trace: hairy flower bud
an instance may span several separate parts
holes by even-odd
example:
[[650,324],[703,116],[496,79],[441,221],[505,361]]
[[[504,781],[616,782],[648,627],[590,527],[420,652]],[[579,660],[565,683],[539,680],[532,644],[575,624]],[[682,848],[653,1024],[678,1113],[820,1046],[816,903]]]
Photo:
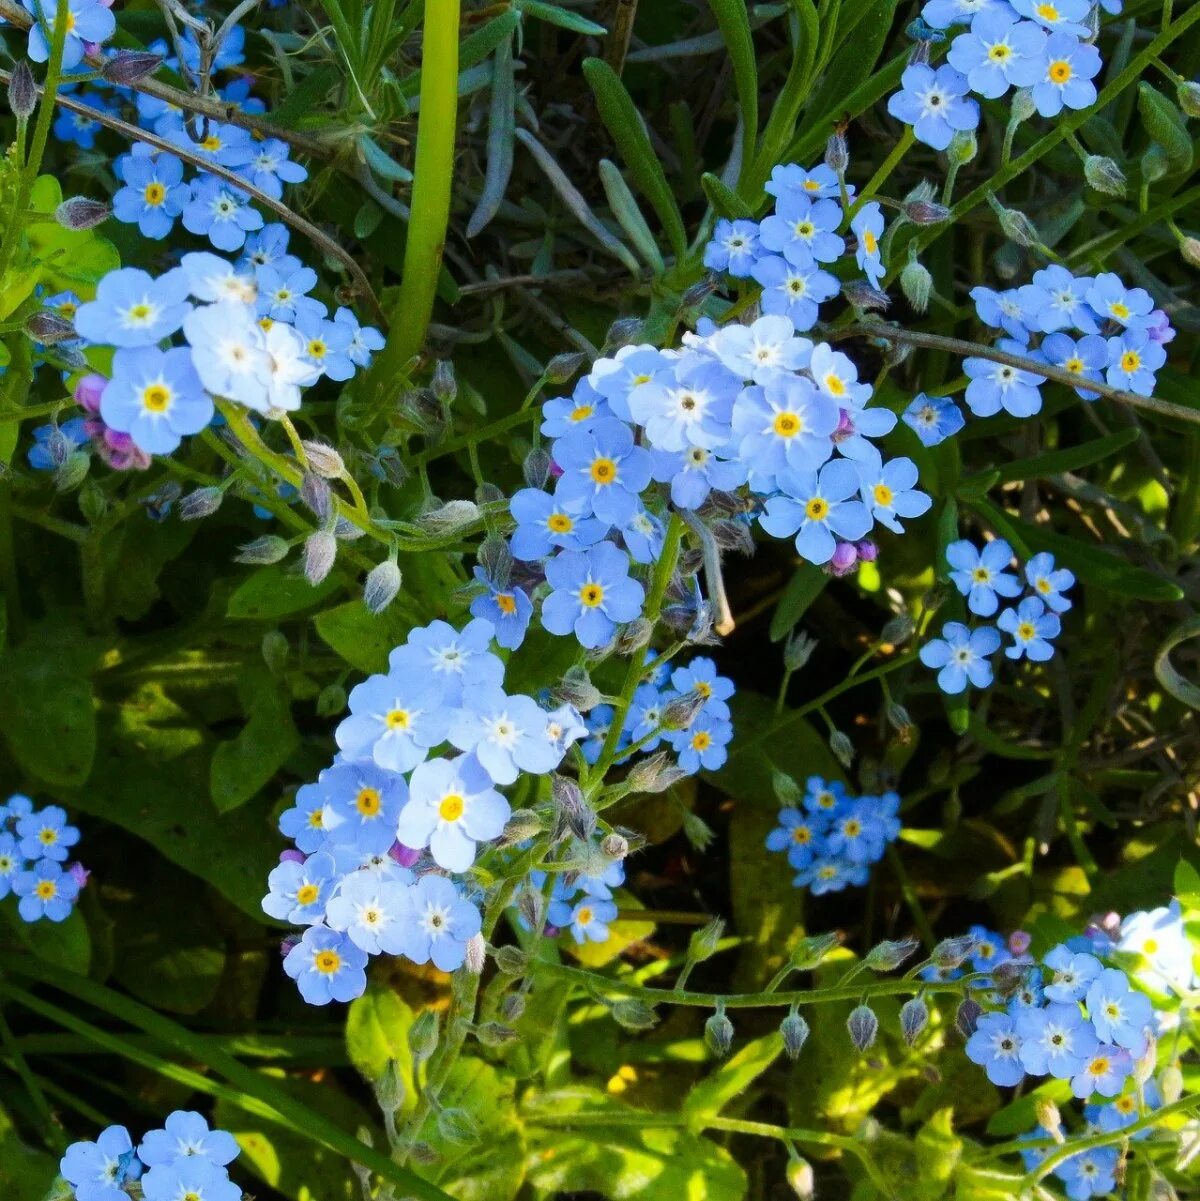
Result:
[[424,1062],[432,1055],[438,1044],[439,1038],[439,1027],[437,1014],[433,1010],[423,1009],[418,1013],[409,1030],[409,1046],[414,1060],[418,1063]]
[[377,615],[390,605],[398,594],[402,581],[402,572],[394,560],[388,559],[377,564],[369,573],[364,585],[363,597],[365,605],[369,612]]
[[812,1165],[806,1160],[800,1157],[796,1157],[789,1162],[786,1172],[787,1183],[800,1201],[812,1201],[815,1195],[815,1183]]
[[466,1109],[455,1107],[446,1107],[437,1113],[436,1123],[439,1134],[448,1141],[463,1144],[477,1143],[481,1134],[478,1122]]
[[1189,266],[1200,268],[1200,240],[1190,237],[1184,237],[1180,243],[1181,256]]
[[843,175],[849,164],[849,154],[846,138],[840,130],[836,130],[827,139],[824,158],[825,164],[839,176]]
[[717,520],[712,523],[710,527],[714,542],[720,550],[737,553],[749,558],[754,554],[756,546],[749,526],[742,521],[732,520]]
[[519,1041],[520,1036],[510,1027],[498,1022],[491,1021],[480,1024],[476,1029],[476,1037],[483,1046],[491,1048],[497,1048],[507,1046]]
[[1064,1140],[1062,1126],[1061,1115],[1057,1105],[1050,1099],[1044,1098],[1038,1100],[1035,1106],[1035,1112],[1038,1124],[1041,1129],[1061,1144]]
[[797,1060],[810,1032],[809,1023],[794,1009],[781,1021],[780,1032],[783,1039],[784,1050],[790,1060]]
[[956,131],[953,136],[946,152],[947,158],[952,165],[959,167],[969,164],[976,157],[978,150],[977,140],[974,131]]
[[285,557],[288,551],[288,543],[283,539],[274,535],[265,535],[242,545],[235,557],[236,562],[253,565],[264,565],[276,563]]
[[694,720],[706,703],[706,698],[696,691],[690,691],[672,699],[662,708],[661,723],[666,730],[683,730],[689,728]]
[[305,471],[298,492],[300,500],[321,521],[327,520],[332,510],[332,493],[328,482],[319,475],[311,471]]
[[380,1109],[387,1114],[393,1114],[403,1105],[406,1094],[406,1088],[396,1060],[389,1058],[382,1073],[373,1083],[373,1090]]
[[316,712],[319,717],[326,718],[334,717],[345,710],[348,700],[346,689],[340,684],[334,683],[325,686],[317,696],[316,705]]
[[78,450],[69,454],[56,470],[54,478],[55,488],[60,492],[67,492],[72,491],[81,485],[86,477],[90,468],[91,457],[87,452]]
[[867,311],[871,310],[884,311],[890,307],[890,300],[886,293],[861,280],[851,280],[842,282],[842,291],[848,302],[855,308],[861,311]]
[[1126,194],[1127,186],[1126,176],[1117,163],[1112,158],[1105,156],[1089,155],[1084,163],[1084,177],[1087,184],[1097,191],[1107,195],[1122,197]]
[[801,971],[810,970],[820,964],[832,950],[840,944],[840,937],[835,932],[801,937],[792,949],[790,955],[790,964],[793,969]]
[[91,229],[103,223],[111,214],[110,206],[106,203],[82,196],[75,196],[62,201],[55,209],[55,220],[64,228],[77,231]]
[[860,1003],[850,1014],[847,1020],[847,1029],[853,1044],[858,1051],[864,1052],[872,1046],[877,1036],[879,1025],[877,1016],[869,1006]]
[[74,326],[69,320],[48,310],[37,310],[26,318],[23,328],[27,336],[33,341],[47,345],[53,345],[74,337],[76,333]]
[[931,954],[931,959],[935,966],[945,969],[953,969],[959,967],[974,951],[976,944],[976,939],[970,935],[964,935],[943,940],[936,945]]
[[1001,230],[1009,240],[1024,248],[1034,247],[1040,244],[1040,235],[1031,220],[1023,213],[1018,210],[1006,208],[996,202],[994,206]]
[[848,769],[852,765],[855,754],[853,743],[847,735],[839,730],[833,730],[829,736],[828,742],[831,751],[842,765]]
[[980,1017],[983,1013],[982,1007],[974,1000],[966,999],[958,1007],[955,1017],[955,1026],[964,1038],[969,1038],[975,1031]]
[[1186,117],[1200,117],[1200,83],[1185,80],[1181,80],[1177,85],[1176,93],[1177,103]]
[[653,1008],[640,1000],[629,998],[623,998],[612,1005],[611,1012],[613,1019],[625,1029],[632,1031],[648,1030],[657,1024],[659,1019]]
[[526,456],[523,463],[523,474],[527,485],[532,488],[540,490],[544,488],[550,477],[552,462],[550,454],[544,447],[534,447]]
[[558,354],[551,358],[543,371],[543,375],[547,382],[555,384],[562,384],[571,379],[587,361],[587,357],[583,352],[576,351]]
[[146,51],[119,50],[105,61],[101,69],[101,77],[108,82],[122,86],[129,86],[154,73],[164,60],[162,55]]
[[613,832],[605,836],[600,845],[601,854],[609,861],[620,861],[625,859],[629,853],[630,849],[629,841],[621,834]]
[[422,514],[418,519],[418,523],[425,531],[434,536],[445,537],[453,534],[478,521],[480,516],[479,507],[471,500],[453,500],[432,511]]
[[312,471],[326,480],[342,478],[346,473],[345,463],[340,453],[332,446],[324,442],[311,440],[302,440],[301,445]]
[[916,313],[923,314],[927,311],[933,288],[932,274],[914,257],[912,256],[901,272],[900,281],[902,292]]
[[714,918],[704,926],[694,931],[690,937],[687,955],[688,961],[692,963],[704,962],[716,953],[726,925],[722,918]]
[[865,956],[863,962],[870,969],[877,972],[891,971],[903,964],[913,954],[920,944],[917,939],[905,939],[901,940],[886,940],[873,947]]
[[899,740],[902,744],[906,744],[911,739],[914,728],[914,724],[908,710],[902,705],[894,701],[887,703],[885,711],[886,719],[896,732]]
[[517,1022],[524,1013],[526,1002],[524,992],[518,991],[506,995],[500,1007],[501,1015],[509,1022]]
[[588,841],[596,825],[596,814],[587,804],[579,786],[573,779],[555,773],[551,778],[551,791],[558,817],[554,838],[556,842],[568,831],[581,841]]
[[819,643],[803,631],[793,631],[788,636],[784,645],[783,656],[786,669],[790,672],[795,672],[802,669],[806,665]]
[[935,190],[931,182],[924,179],[919,186],[913,189],[905,199],[901,210],[905,218],[911,223],[924,226],[942,223],[950,217],[950,209],[935,199]]
[[566,672],[561,680],[552,690],[554,700],[572,705],[582,713],[589,711],[601,703],[603,693],[592,684],[587,670],[582,667],[572,667]]
[[731,1047],[734,1034],[734,1026],[721,1007],[707,1019],[704,1029],[704,1040],[711,1052],[718,1058],[723,1058],[727,1056]]
[[503,974],[513,976],[522,976],[529,966],[529,956],[515,945],[504,945],[497,949],[494,955],[494,959],[497,969]]
[[303,551],[303,568],[305,577],[314,586],[322,582],[329,574],[334,564],[337,553],[337,541],[333,534],[326,530],[317,530],[305,540]]
[[31,69],[26,59],[19,58],[12,72],[8,87],[8,103],[18,122],[25,122],[36,108],[38,95],[37,86]]
[[611,324],[606,334],[604,346],[605,350],[614,350],[636,341],[642,332],[643,324],[639,318],[627,317],[618,319]]
[[908,1046],[912,1047],[927,1025],[929,1020],[929,1010],[923,995],[919,994],[905,1002],[901,1009],[899,1017],[902,1036]]
[[437,361],[430,383],[430,387],[435,397],[445,405],[452,404],[457,397],[458,387],[453,363],[445,358]]
[[698,308],[706,302],[716,289],[718,285],[715,277],[710,274],[685,290],[680,301],[680,308],[685,310]]
[[278,629],[267,631],[264,635],[261,644],[261,651],[264,661],[271,672],[277,675],[281,672],[286,662],[290,649],[287,637]]
[[698,815],[693,811],[689,809],[683,813],[682,823],[683,833],[691,845],[700,851],[706,851],[715,837],[715,833],[709,825]]
[[1020,124],[1030,119],[1037,112],[1031,88],[1019,88],[1014,94],[1011,102],[1010,119],[1014,124]]
[[679,768],[673,756],[667,751],[659,751],[635,762],[626,779],[630,792],[636,794],[650,794],[664,792],[687,774]]
[[648,646],[653,631],[653,627],[650,621],[643,617],[639,617],[621,627],[615,642],[615,653],[621,657],[628,657]]
[[1182,1073],[1178,1062],[1172,1062],[1163,1068],[1159,1074],[1158,1079],[1159,1088],[1164,1104],[1172,1104],[1182,1096],[1184,1084]]
[[501,843],[506,846],[521,842],[533,837],[543,829],[542,822],[535,810],[527,808],[521,808],[513,811],[501,834]]
[[220,508],[224,494],[221,488],[214,486],[205,486],[197,489],[181,499],[178,509],[180,520],[195,520],[204,518],[213,514]]

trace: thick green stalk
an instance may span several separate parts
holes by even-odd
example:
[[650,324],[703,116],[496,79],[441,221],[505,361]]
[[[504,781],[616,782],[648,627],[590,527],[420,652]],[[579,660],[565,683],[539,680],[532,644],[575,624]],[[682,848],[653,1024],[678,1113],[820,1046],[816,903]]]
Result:
[[390,333],[372,368],[368,380],[369,394],[377,401],[390,381],[401,375],[410,359],[421,350],[429,324],[441,265],[450,207],[456,131],[460,11],[460,0],[427,0],[424,26],[419,120],[415,156],[411,207],[400,292],[390,318]]

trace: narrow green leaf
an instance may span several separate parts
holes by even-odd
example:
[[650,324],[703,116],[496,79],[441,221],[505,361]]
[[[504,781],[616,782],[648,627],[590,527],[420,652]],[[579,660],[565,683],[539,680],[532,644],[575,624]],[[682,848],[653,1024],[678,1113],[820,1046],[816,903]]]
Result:
[[583,72],[595,96],[600,116],[631,171],[639,187],[659,216],[676,257],[682,260],[686,250],[686,234],[683,220],[661,164],[653,149],[639,113],[623,83],[612,67],[601,59],[589,58],[583,62]]
[[1185,642],[1200,636],[1200,616],[1193,616],[1173,629],[1157,652],[1154,663],[1155,676],[1161,686],[1176,700],[1194,710],[1200,710],[1200,688],[1181,674],[1171,661],[1171,652]]
[[720,216],[732,219],[753,219],[754,211],[738,194],[727,187],[720,178],[706,171],[701,177],[701,186],[709,202]]
[[743,172],[749,170],[753,163],[758,127],[758,94],[759,90],[756,60],[746,0],[708,0],[729,54],[733,72],[742,124],[742,146],[741,159]]
[[701,1126],[704,1119],[719,1114],[729,1102],[743,1095],[752,1083],[777,1060],[783,1049],[782,1035],[777,1031],[773,1031],[748,1043],[710,1075],[693,1086],[683,1104],[683,1113],[688,1122]]
[[514,8],[529,16],[577,33],[593,36],[604,36],[607,32],[607,28],[558,5],[539,0],[513,0]]
[[830,578],[823,570],[805,562],[798,567],[786,587],[777,605],[771,621],[769,635],[772,642],[778,642],[788,635],[826,586]]
[[599,168],[601,182],[613,213],[634,247],[648,266],[657,274],[661,275],[666,268],[654,237],[633,195],[616,165],[609,159],[600,159]]
[[484,184],[477,206],[468,223],[466,233],[468,238],[474,237],[492,220],[501,205],[512,173],[514,150],[515,110],[515,87],[512,36],[499,44],[495,53],[487,143],[487,162]]
[[[1137,427],[1119,431],[1101,438],[1091,440],[1079,446],[1056,450],[1013,462],[996,469],[992,483],[1005,483],[1045,477],[1079,470],[1108,458],[1136,441],[1142,435]],[[972,481],[966,479],[960,489],[967,487]]]

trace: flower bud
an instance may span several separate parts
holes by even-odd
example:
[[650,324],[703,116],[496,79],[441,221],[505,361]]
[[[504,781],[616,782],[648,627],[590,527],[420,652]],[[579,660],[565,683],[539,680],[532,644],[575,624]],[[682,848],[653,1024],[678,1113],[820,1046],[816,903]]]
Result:
[[504,945],[497,949],[494,955],[494,960],[499,971],[505,975],[520,976],[527,970],[529,962],[529,956],[515,945]]
[[1157,1060],[1157,1040],[1152,1033],[1146,1030],[1145,1035],[1146,1044],[1144,1052],[1134,1062],[1132,1075],[1135,1082],[1140,1088],[1153,1076]]
[[805,1159],[798,1157],[789,1162],[786,1172],[786,1179],[793,1192],[800,1201],[812,1201],[815,1195],[815,1185],[812,1165]]
[[287,637],[278,629],[268,631],[264,634],[261,644],[261,652],[265,663],[272,674],[278,675],[284,667],[290,648]]
[[1182,1073],[1178,1062],[1172,1062],[1163,1068],[1158,1077],[1159,1088],[1164,1104],[1172,1104],[1182,1096],[1184,1083]]
[[25,122],[36,108],[38,96],[37,86],[31,69],[24,58],[19,58],[12,72],[8,87],[8,102],[11,110],[19,122]]
[[923,226],[939,224],[949,219],[951,209],[929,197],[922,196],[918,198],[911,198],[905,201],[902,211],[906,219],[914,224]]
[[806,665],[817,646],[818,642],[803,631],[794,631],[789,634],[784,646],[783,656],[786,669],[790,672],[795,672],[802,669]]
[[406,1088],[396,1060],[389,1058],[381,1075],[373,1084],[373,1089],[377,1102],[384,1113],[393,1114],[403,1105],[406,1094]]
[[828,742],[831,751],[842,765],[847,769],[852,765],[855,754],[853,744],[850,738],[840,730],[834,730],[829,736]]
[[403,486],[407,481],[410,474],[407,467],[401,459],[395,447],[388,446],[381,448],[371,464],[371,471],[392,486],[398,488]]
[[482,974],[486,961],[486,941],[482,933],[476,933],[467,942],[465,946],[465,955],[464,966],[466,971],[474,975]]
[[418,519],[418,524],[427,532],[436,537],[444,537],[452,535],[479,520],[480,514],[479,507],[471,500],[452,500],[439,508],[421,515]]
[[517,1022],[524,1013],[526,1003],[524,992],[518,991],[506,995],[501,1005],[501,1015],[509,1022]]
[[342,685],[334,683],[324,687],[317,696],[316,705],[316,712],[319,717],[326,718],[331,718],[341,713],[345,710],[348,700],[346,689]]
[[848,302],[855,308],[861,311],[875,310],[884,311],[889,307],[891,302],[886,293],[861,280],[851,280],[842,282],[842,291]]
[[389,606],[398,594],[402,581],[402,573],[394,560],[388,559],[377,564],[369,573],[364,585],[363,600],[368,611],[377,615]]
[[775,796],[780,806],[796,808],[801,805],[804,795],[804,790],[794,778],[776,769],[772,769],[772,788]]
[[526,484],[532,488],[540,490],[544,488],[550,477],[552,460],[548,451],[541,447],[534,447],[526,456],[523,463],[523,472]]
[[562,384],[569,380],[577,373],[587,360],[587,356],[583,352],[576,351],[558,354],[551,358],[543,371],[543,375],[547,382],[555,384]]
[[1089,155],[1084,163],[1084,177],[1087,184],[1097,191],[1107,195],[1122,197],[1127,193],[1127,178],[1115,161],[1107,156]]
[[706,302],[716,289],[717,285],[716,279],[710,274],[705,277],[685,290],[681,297],[680,308],[685,310],[698,308]]
[[474,1117],[465,1109],[456,1107],[447,1107],[437,1113],[436,1123],[439,1134],[448,1141],[463,1144],[477,1143],[480,1136],[480,1128]]
[[687,956],[689,962],[698,963],[706,961],[716,952],[725,928],[725,924],[722,918],[714,918],[704,926],[694,931],[689,940]]
[[328,519],[332,510],[332,493],[327,481],[314,472],[305,471],[298,492],[300,499],[313,514],[322,522]]
[[1157,1174],[1151,1180],[1149,1190],[1148,1201],[1179,1201],[1178,1194],[1172,1185],[1164,1176]]
[[923,995],[919,994],[905,1002],[901,1009],[899,1017],[902,1036],[908,1046],[912,1047],[929,1022],[929,1010]]
[[818,966],[840,943],[840,938],[835,932],[824,934],[801,937],[792,949],[790,955],[790,965],[795,970],[806,971]]
[[90,476],[81,487],[77,500],[80,510],[87,521],[92,525],[97,525],[107,512],[109,508],[108,500],[103,490]]
[[915,628],[912,617],[906,610],[895,615],[884,624],[880,636],[883,642],[896,646],[900,646],[907,642],[913,635]]
[[967,998],[958,1007],[955,1017],[955,1025],[964,1038],[969,1038],[975,1031],[979,1019],[983,1012],[982,1006],[973,1000]]
[[891,971],[903,964],[920,945],[917,939],[886,940],[873,947],[865,956],[863,962],[870,969],[877,972]]
[[491,1048],[497,1048],[507,1046],[519,1041],[519,1036],[516,1031],[506,1025],[493,1021],[480,1024],[476,1029],[476,1037],[483,1046]]
[[836,130],[827,140],[824,158],[825,164],[840,177],[844,174],[849,164],[849,156],[846,138],[841,130]]
[[28,316],[24,323],[24,331],[31,340],[47,345],[53,345],[77,336],[72,322],[55,313],[45,310],[38,310]]
[[602,702],[602,692],[592,684],[587,670],[582,667],[572,667],[565,673],[561,680],[552,690],[552,694],[557,701],[572,705],[581,712],[588,712]]
[[409,1154],[413,1161],[424,1166],[430,1166],[438,1163],[441,1157],[438,1151],[429,1143],[423,1140],[418,1140],[412,1144]]
[[871,1007],[860,1003],[850,1014],[847,1020],[847,1029],[853,1044],[859,1052],[864,1052],[872,1046],[878,1034],[878,1019]]
[[439,1038],[439,1028],[437,1015],[433,1010],[425,1009],[418,1013],[409,1030],[409,1046],[414,1060],[417,1064],[424,1062],[432,1055],[438,1044]]
[[334,564],[337,553],[337,541],[333,534],[325,530],[317,530],[305,540],[303,551],[303,568],[305,577],[314,586],[322,582],[329,574]]
[[1177,85],[1176,95],[1177,103],[1186,117],[1200,117],[1200,83],[1192,81],[1181,80]]
[[637,761],[630,770],[625,780],[631,793],[640,794],[651,794],[664,792],[687,774],[679,767],[671,754],[667,751],[657,751],[652,755]]
[[938,968],[951,969],[959,967],[975,950],[977,940],[972,935],[964,935],[943,940],[934,947],[931,956],[933,962]]
[[452,404],[457,396],[458,388],[453,363],[449,360],[442,359],[438,361],[435,367],[430,386],[435,397],[445,405]]
[[639,617],[621,627],[615,642],[615,653],[621,657],[628,657],[639,651],[643,650],[649,643],[653,630],[652,622],[643,617]]
[[887,704],[885,712],[886,718],[889,723],[896,731],[900,742],[905,745],[911,739],[914,726],[912,719],[907,709],[897,702],[892,701]]
[[1024,248],[1034,247],[1040,244],[1040,236],[1036,228],[1027,216],[1018,210],[1006,208],[996,202],[994,206],[1001,230],[1008,239]]
[[711,1052],[718,1058],[723,1058],[727,1056],[731,1047],[734,1034],[734,1026],[721,1007],[709,1017],[705,1024],[704,1031],[704,1040]]
[[55,488],[60,492],[69,492],[79,487],[87,476],[90,466],[90,456],[87,452],[78,450],[69,454],[56,470],[54,478]]
[[345,463],[340,453],[332,446],[324,442],[309,440],[302,440],[301,445],[311,470],[324,479],[341,479],[346,473]]
[[715,833],[709,825],[693,811],[689,809],[684,812],[682,819],[682,827],[685,836],[693,847],[700,851],[706,851],[715,837]]
[[555,841],[561,838],[567,829],[580,841],[588,841],[596,826],[596,814],[587,804],[579,786],[573,779],[555,773],[551,778],[551,793],[558,815]]
[[505,826],[501,836],[501,842],[510,845],[521,842],[533,837],[542,830],[542,821],[534,810],[526,808],[514,810]]
[[1035,1113],[1039,1127],[1061,1144],[1064,1140],[1062,1129],[1061,1115],[1057,1105],[1051,1099],[1043,1098],[1038,1100],[1035,1106]]
[[1190,237],[1184,237],[1180,243],[1181,256],[1189,266],[1200,268],[1200,240]]
[[930,297],[933,289],[933,280],[929,271],[913,256],[900,273],[901,290],[916,313],[923,314],[927,311]]
[[1031,88],[1019,88],[1013,95],[1010,112],[1010,120],[1015,124],[1020,124],[1030,119],[1036,111],[1036,107]]
[[235,562],[253,565],[263,565],[276,563],[286,556],[289,544],[283,539],[274,535],[265,535],[242,545],[235,557]]
[[618,319],[611,324],[606,334],[604,346],[605,350],[614,350],[634,342],[642,332],[643,323],[640,319],[632,317]]
[[944,32],[932,26],[921,17],[916,17],[905,28],[905,34],[910,40],[915,41],[937,42],[944,41],[946,36]]
[[214,486],[208,486],[197,489],[180,500],[178,512],[181,520],[195,520],[204,518],[213,514],[220,508],[224,495],[221,488]]
[[613,832],[605,836],[600,845],[600,851],[605,858],[610,861],[620,861],[625,859],[629,853],[630,849],[629,841],[621,834]]
[[625,997],[613,1004],[611,1008],[612,1017],[623,1028],[632,1031],[639,1031],[651,1029],[658,1023],[658,1016],[652,1008],[640,1000]]
[[978,150],[977,140],[974,131],[957,131],[953,135],[946,152],[947,158],[952,165],[959,167],[969,164],[976,157]]
[[55,209],[55,219],[64,228],[76,231],[91,229],[103,223],[111,214],[110,206],[103,202],[80,196],[75,196],[62,201]]
[[667,730],[683,730],[689,728],[706,703],[706,698],[696,691],[690,691],[670,700],[662,709],[661,724]]
[[710,529],[715,543],[721,551],[734,552],[750,558],[754,553],[756,546],[749,526],[742,521],[724,519],[711,522]]
[[809,1023],[794,1009],[781,1021],[780,1032],[783,1039],[784,1050],[790,1060],[798,1059],[810,1032]]
[[129,86],[154,73],[163,62],[163,55],[145,51],[135,51],[121,50],[106,59],[101,69],[101,77],[108,82],[122,86]]
[[521,918],[532,931],[541,931],[544,917],[544,900],[540,893],[531,888],[523,888],[518,896],[518,911]]

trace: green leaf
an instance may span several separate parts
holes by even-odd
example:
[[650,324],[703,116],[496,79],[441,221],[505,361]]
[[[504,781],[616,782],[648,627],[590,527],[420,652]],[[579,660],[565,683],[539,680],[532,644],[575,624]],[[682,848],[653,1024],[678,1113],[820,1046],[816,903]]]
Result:
[[373,1084],[382,1076],[390,1061],[396,1064],[405,1087],[405,1096],[401,1109],[407,1113],[416,1107],[417,1098],[409,1040],[409,1034],[415,1015],[407,1003],[393,991],[381,988],[370,988],[367,993],[352,1003],[347,1014],[345,1038],[347,1050],[352,1063],[368,1083]]
[[[1079,470],[1113,456],[1136,441],[1142,434],[1137,427],[1119,431],[1110,435],[1089,441],[1079,446],[1051,451],[1005,465],[987,474],[995,477],[991,483],[1006,483],[1046,477]],[[960,492],[978,478],[973,476],[960,486]]]
[[719,177],[708,171],[701,175],[701,186],[707,198],[719,216],[732,219],[753,219],[754,213],[750,206],[735,192],[728,188]]
[[830,578],[825,572],[810,564],[802,563],[797,568],[779,600],[771,620],[769,635],[772,642],[778,642],[788,635],[804,615],[810,606],[824,590]]
[[1194,710],[1200,710],[1200,688],[1181,674],[1171,661],[1171,652],[1184,643],[1200,636],[1200,616],[1193,616],[1174,628],[1159,648],[1154,661],[1154,673],[1160,685],[1176,700]]
[[[42,1201],[48,1187],[56,1176],[59,1162],[44,1151],[27,1146],[22,1140],[7,1113],[0,1108],[0,1181],[5,1187],[5,1201]],[[16,1088],[16,1084],[10,1081],[11,1087]]]
[[783,1049],[782,1035],[777,1031],[772,1032],[748,1043],[710,1075],[693,1086],[683,1104],[683,1115],[693,1127],[699,1129],[705,1119],[720,1114],[727,1104],[744,1093],[754,1081],[777,1060]]
[[742,171],[748,171],[752,165],[758,129],[758,101],[759,87],[756,60],[746,0],[708,0],[728,52],[732,67],[742,124]]
[[47,784],[61,788],[79,787],[91,773],[97,742],[95,708],[89,676],[96,649],[91,643],[72,639],[72,630],[53,620],[35,629],[23,643],[0,658],[0,725],[12,755],[23,768]]
[[1138,83],[1137,103],[1143,124],[1151,137],[1164,151],[1171,173],[1181,173],[1189,170],[1193,160],[1193,143],[1184,118],[1174,103],[1155,89],[1151,84],[1143,80]]
[[529,16],[577,33],[593,36],[604,36],[607,32],[606,27],[598,24],[556,4],[548,3],[543,0],[512,0],[515,9]]
[[372,614],[361,600],[354,600],[317,614],[312,622],[323,641],[353,667],[368,674],[386,671],[389,653],[403,640],[410,623],[405,620],[403,607],[395,603],[382,614]]
[[683,220],[660,162],[652,147],[638,110],[621,80],[609,64],[597,58],[589,58],[583,62],[583,72],[595,96],[600,116],[630,169],[637,184],[659,216],[676,257],[682,260],[686,250],[686,235]]
[[1186,907],[1190,909],[1200,909],[1200,871],[1185,859],[1180,859],[1175,869],[1173,880],[1173,894]]
[[241,582],[230,597],[225,614],[230,618],[256,620],[275,619],[297,613],[313,606],[338,589],[339,581],[332,575],[314,587],[304,576],[279,563],[257,568]]
[[660,276],[666,268],[652,233],[633,195],[616,165],[607,159],[600,159],[599,174],[612,212],[632,244],[648,267]]
[[82,913],[76,907],[65,921],[58,923],[42,920],[35,923],[28,923],[19,918],[15,905],[10,902],[0,906],[0,925],[5,929],[9,940],[20,943],[32,953],[47,963],[71,972],[86,973],[91,967],[91,944],[89,932]]
[[210,789],[213,802],[219,812],[225,812],[244,804],[265,787],[299,745],[299,736],[292,721],[290,699],[280,682],[264,666],[239,674],[238,690],[248,721],[236,737],[217,746],[213,753],[210,770]]

